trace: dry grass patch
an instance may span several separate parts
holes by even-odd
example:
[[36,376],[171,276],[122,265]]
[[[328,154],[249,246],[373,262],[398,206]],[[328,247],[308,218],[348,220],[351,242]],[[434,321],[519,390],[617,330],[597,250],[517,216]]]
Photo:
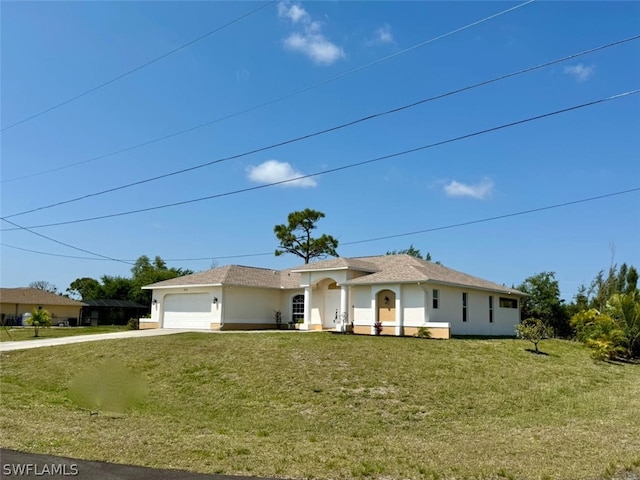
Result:
[[[1,427],[3,434],[0,446],[21,450],[158,467],[180,468],[199,472],[304,478],[450,478],[585,479],[606,478],[625,469],[640,471],[640,366],[594,363],[580,344],[549,340],[542,345],[548,356],[526,353],[527,343],[516,340],[435,340],[319,334],[224,334],[182,334],[169,336],[108,341],[8,353],[3,356]],[[127,414],[102,413],[93,417],[72,402],[67,388],[79,368],[101,362],[124,364],[140,373],[147,380],[149,395],[145,403]]]

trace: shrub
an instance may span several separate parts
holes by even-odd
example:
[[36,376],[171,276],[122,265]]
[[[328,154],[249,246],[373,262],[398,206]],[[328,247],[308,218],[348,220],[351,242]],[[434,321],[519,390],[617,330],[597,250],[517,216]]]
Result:
[[595,309],[586,310],[579,312],[572,317],[571,324],[576,331],[576,338],[584,343],[593,350],[592,357],[601,360],[611,360],[621,356],[633,357],[640,355],[640,301],[635,293],[612,295],[606,305],[606,312],[601,312]]
[[376,321],[374,324],[374,329],[375,335],[381,335],[383,329],[382,324],[380,321]]
[[427,327],[418,327],[418,331],[415,336],[419,338],[423,338],[428,339],[432,338],[430,329]]
[[137,318],[130,318],[126,326],[127,330],[138,330],[139,328],[139,319]]

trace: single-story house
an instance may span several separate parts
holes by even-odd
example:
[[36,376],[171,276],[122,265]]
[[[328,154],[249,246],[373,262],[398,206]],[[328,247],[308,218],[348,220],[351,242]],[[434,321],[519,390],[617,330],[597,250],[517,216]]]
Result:
[[101,325],[125,325],[132,318],[138,318],[149,313],[149,307],[129,300],[101,299],[95,299],[93,300],[83,300],[84,305],[81,311],[81,325],[90,325],[94,326]]
[[516,290],[404,254],[353,258],[337,258],[310,263],[289,270],[277,270],[231,265],[168,280],[143,287],[152,291],[151,318],[140,321],[140,328],[181,328],[211,330],[231,330],[275,328],[277,319],[285,323],[295,322],[303,330],[350,330],[359,334],[375,334],[375,323],[381,323],[383,335],[415,335],[420,327],[428,327],[433,338],[448,338],[452,335],[514,335],[514,330],[520,319],[520,300],[525,294]]
[[75,324],[79,321],[81,308],[86,304],[81,302],[56,294],[34,288],[26,287],[22,288],[0,288],[0,316],[4,325],[19,325],[22,317],[26,313],[31,313],[33,309],[41,307],[49,312],[52,318],[52,325],[65,324],[63,325]]

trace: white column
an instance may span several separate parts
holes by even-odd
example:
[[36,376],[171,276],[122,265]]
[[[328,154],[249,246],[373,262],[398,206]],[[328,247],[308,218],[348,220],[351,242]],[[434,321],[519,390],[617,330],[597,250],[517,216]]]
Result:
[[395,324],[396,322],[395,332],[396,336],[402,336],[403,330],[403,313],[402,290],[402,284],[398,284],[398,290],[396,294],[396,301],[395,303],[396,313]]
[[300,329],[309,330],[311,319],[311,300],[312,290],[311,286],[306,286],[304,292],[304,322]]
[[348,287],[343,285],[341,286],[340,305],[340,317],[336,326],[339,331],[344,332],[346,331],[346,327],[349,320],[348,317]]
[[374,325],[378,317],[378,307],[376,299],[377,295],[372,285],[371,290],[371,314],[372,314],[370,326],[370,331],[371,335],[375,335],[375,327]]

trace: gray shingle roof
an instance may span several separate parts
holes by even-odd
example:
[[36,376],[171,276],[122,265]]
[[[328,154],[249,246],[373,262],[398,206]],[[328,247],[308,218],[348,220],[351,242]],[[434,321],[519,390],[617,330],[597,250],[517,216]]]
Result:
[[27,287],[19,288],[0,288],[0,303],[25,304],[66,306],[76,306],[80,307],[85,305],[84,303],[56,294],[44,291],[39,289]]
[[522,292],[430,262],[404,254],[348,258],[341,257],[307,264],[287,270],[275,270],[235,265],[231,265],[168,280],[143,287],[146,289],[185,286],[202,286],[225,285],[281,289],[300,288],[300,273],[317,270],[350,269],[369,273],[343,283],[347,285],[368,285],[386,283],[432,282],[521,295]]
[[343,283],[347,285],[360,285],[385,283],[428,282],[456,285],[519,295],[524,295],[523,293],[511,288],[440,265],[413,257],[405,254],[400,255],[388,255],[368,258],[368,260],[380,267],[378,272],[353,279]]
[[336,258],[314,262],[290,269],[295,272],[318,270],[347,269],[351,269],[366,272],[375,272],[379,270],[379,267],[365,258],[353,258],[340,257]]
[[267,288],[300,288],[300,274],[291,272],[291,270],[282,270],[280,271],[268,269],[235,265],[227,265],[227,266],[176,278],[160,282],[143,287],[144,289],[173,287],[176,286],[193,286],[197,285],[202,286],[226,285]]

